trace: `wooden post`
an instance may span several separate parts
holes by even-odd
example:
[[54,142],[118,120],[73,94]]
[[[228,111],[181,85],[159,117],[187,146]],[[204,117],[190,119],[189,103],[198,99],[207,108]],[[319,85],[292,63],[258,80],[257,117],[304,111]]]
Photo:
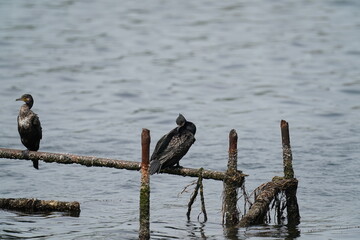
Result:
[[[283,155],[284,175],[285,179],[290,179],[294,178],[294,173],[292,165],[292,153],[290,143],[289,126],[287,122],[281,119],[281,131],[282,137]],[[295,186],[285,190],[287,211],[288,225],[298,225],[300,222],[300,217],[296,194],[297,190],[297,181]]]
[[150,188],[149,167],[149,163],[150,141],[150,131],[147,129],[143,129],[141,136],[142,153],[141,172],[141,176],[140,199],[140,222],[139,235],[139,239],[143,240],[144,239],[150,239],[150,221],[149,223],[150,217]]
[[237,177],[238,173],[237,168],[237,141],[238,137],[236,132],[233,128],[229,134],[229,149],[228,168],[226,173],[227,177],[224,180],[224,188],[223,211],[223,222],[225,218],[225,226],[233,226],[237,224],[239,220],[239,213],[237,207],[237,188],[240,186],[237,183]]
[[284,176],[286,178],[294,178],[294,173],[292,165],[292,153],[290,143],[289,129],[287,121],[281,120],[281,128],[282,140],[283,156]]

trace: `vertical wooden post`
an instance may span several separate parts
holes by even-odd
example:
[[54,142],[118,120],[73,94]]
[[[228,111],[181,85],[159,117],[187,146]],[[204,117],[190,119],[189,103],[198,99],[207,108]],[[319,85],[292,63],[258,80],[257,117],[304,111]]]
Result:
[[237,143],[238,137],[236,132],[233,128],[229,134],[229,151],[228,168],[226,173],[227,177],[224,180],[224,188],[223,211],[223,222],[225,218],[225,226],[232,226],[236,225],[239,221],[239,213],[237,207],[237,190],[238,186],[235,181],[237,174]]
[[150,141],[150,131],[147,129],[143,129],[141,136],[142,154],[141,171],[141,176],[140,199],[140,218],[139,239],[150,239],[150,188],[149,167],[149,163]]
[[[282,119],[280,124],[281,128],[282,139],[283,155],[284,177],[288,179],[294,178],[294,171],[292,165],[292,153],[290,143],[289,126],[287,122]],[[294,188],[287,188],[285,191],[286,198],[288,225],[298,225],[300,222],[300,217],[296,194],[297,190],[297,183]]]
[[292,165],[292,153],[290,143],[289,129],[287,121],[281,120],[281,130],[282,140],[283,156],[284,176],[286,178],[294,178],[294,173]]

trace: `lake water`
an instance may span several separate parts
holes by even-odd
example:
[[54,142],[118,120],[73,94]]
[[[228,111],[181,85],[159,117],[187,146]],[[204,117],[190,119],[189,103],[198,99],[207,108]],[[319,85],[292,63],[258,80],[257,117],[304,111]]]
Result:
[[[196,142],[180,163],[186,167],[225,171],[227,162],[228,134],[233,127],[239,135],[239,169],[249,175],[246,180],[246,188],[249,192],[274,176],[282,174],[282,154],[279,121],[283,118],[289,122],[295,174],[299,181],[298,194],[301,223],[295,230],[273,224],[239,229],[228,235],[221,224],[221,199],[222,183],[209,180],[204,181],[205,201],[209,220],[205,223],[197,222],[197,216],[200,211],[199,200],[193,208],[191,222],[185,216],[190,193],[178,194],[195,179],[162,174],[151,177],[151,239],[358,239],[360,232],[360,138],[360,2],[356,0],[302,1],[206,1],[149,1],[143,2],[106,0],[102,1],[47,0],[37,1],[0,1],[0,147],[23,149],[17,131],[16,118],[21,104],[14,101],[24,93],[31,93],[35,100],[33,110],[39,115],[43,128],[43,137],[39,151],[80,154],[134,161],[140,161],[140,136],[142,128],[150,128],[152,140],[151,151],[162,135],[173,129],[179,112],[197,125]],[[0,239],[138,239],[138,205],[140,176],[138,172],[103,168],[87,168],[83,166],[40,163],[40,170],[33,169],[30,161],[0,159],[0,198],[20,197],[81,202],[81,213],[79,219],[57,213],[46,215],[28,215],[16,212],[0,211]]]

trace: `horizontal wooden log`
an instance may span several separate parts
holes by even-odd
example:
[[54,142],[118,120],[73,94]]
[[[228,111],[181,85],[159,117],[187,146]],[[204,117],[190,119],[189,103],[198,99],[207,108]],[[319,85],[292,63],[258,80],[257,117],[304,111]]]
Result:
[[51,200],[40,200],[32,198],[31,199],[23,198],[0,198],[0,208],[2,209],[19,211],[26,212],[32,212],[30,213],[39,212],[43,213],[46,212],[68,212],[72,215],[78,216],[80,212],[80,203],[75,201],[76,202],[66,202]]
[[102,158],[91,156],[83,156],[70,154],[54,153],[43,152],[29,151],[26,153],[21,150],[12,149],[0,148],[0,157],[3,158],[15,159],[26,160],[41,160],[45,162],[52,163],[54,162],[64,164],[77,164],[84,165],[90,167],[94,166],[101,167],[105,167],[122,169],[135,170],[140,170],[140,162],[136,162],[119,160],[115,160],[106,158]]
[[[203,179],[221,180],[222,182],[227,177],[225,172],[216,171],[206,170],[199,171],[199,169],[185,168],[167,168],[161,170],[160,173],[165,173],[175,175],[183,176],[198,177],[201,175]],[[248,175],[242,174],[240,175],[243,177],[247,176]]]
[[238,227],[247,227],[251,225],[262,224],[264,223],[264,219],[269,209],[269,205],[274,198],[279,192],[296,187],[298,182],[297,179],[287,179],[278,177],[274,177],[272,181],[267,183],[260,189],[261,193],[257,196],[254,203],[251,207],[248,212],[239,222]]
[[[52,163],[54,162],[62,164],[77,164],[84,165],[90,167],[105,167],[121,169],[134,170],[139,171],[141,163],[133,161],[117,160],[106,158],[102,158],[91,156],[85,156],[69,154],[56,153],[40,152],[30,151],[27,153],[21,150],[14,149],[0,148],[0,158],[16,159],[25,160],[41,160],[45,162]],[[199,171],[199,169],[187,168],[168,168],[160,171],[160,173],[165,173],[175,175],[194,177],[199,177],[201,174],[204,179],[223,180],[226,178],[225,172],[214,171],[208,170]],[[241,177],[248,176],[239,172]]]

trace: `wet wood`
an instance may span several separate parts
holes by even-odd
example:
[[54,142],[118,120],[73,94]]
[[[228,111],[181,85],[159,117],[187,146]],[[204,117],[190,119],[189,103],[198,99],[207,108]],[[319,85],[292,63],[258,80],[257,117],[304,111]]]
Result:
[[136,162],[110,159],[106,158],[101,158],[93,156],[84,156],[78,155],[57,153],[41,152],[29,151],[28,154],[24,154],[24,151],[20,150],[12,149],[0,148],[0,157],[3,158],[15,159],[26,160],[40,160],[49,163],[55,163],[53,162],[64,164],[77,164],[84,165],[90,167],[105,167],[121,169],[136,170],[140,170],[140,162]]
[[[0,158],[16,159],[25,160],[33,160],[35,159],[50,163],[71,164],[78,164],[90,167],[106,167],[113,168],[139,171],[141,168],[141,163],[133,161],[117,160],[105,158],[101,158],[92,156],[85,156],[70,154],[53,153],[45,152],[40,152],[30,151],[26,154],[21,150],[2,148],[0,148]],[[199,169],[187,168],[168,168],[160,171],[160,173],[165,173],[175,175],[193,177],[199,177]],[[210,179],[223,181],[226,177],[226,173],[224,172],[208,170],[202,170],[202,179]],[[239,172],[242,178],[248,176]]]
[[[166,168],[168,169],[163,169],[159,172],[161,173],[165,173],[175,175],[193,177],[198,177],[200,176],[199,171],[199,169],[185,168]],[[202,173],[202,178],[205,179],[209,179],[222,181],[227,177],[226,172],[215,171],[207,170],[203,170]],[[247,176],[246,174],[242,174],[241,171],[238,171],[243,179],[246,175]]]
[[288,225],[293,226],[300,224],[300,213],[296,195],[297,193],[297,189],[298,183],[296,179],[295,178],[292,180],[296,180],[296,184],[294,184],[291,188],[287,188],[285,191],[286,200],[287,214]]
[[297,179],[294,176],[294,172],[292,164],[292,153],[290,143],[289,124],[285,120],[281,120],[280,124],[281,130],[283,154],[283,159],[284,177],[274,177],[272,181],[265,184],[261,185],[258,190],[260,193],[255,199],[254,204],[250,208],[248,212],[240,221],[238,227],[246,227],[251,225],[264,224],[266,221],[266,216],[269,210],[269,205],[274,199],[281,191],[285,193],[286,199],[287,217],[289,225],[296,225],[300,223],[300,217],[296,194],[298,183]]
[[143,129],[141,136],[142,154],[141,171],[141,175],[140,198],[140,218],[139,239],[150,239],[150,188],[149,167],[150,135],[150,131],[147,129]]
[[[203,214],[204,218],[203,222],[207,222],[207,214],[205,204],[204,189],[203,190],[204,186],[203,188],[202,178],[201,177],[200,188],[200,193],[201,209],[201,213]],[[200,220],[200,215],[199,213],[198,220],[199,222]]]
[[229,149],[228,168],[226,173],[226,177],[224,180],[224,191],[223,196],[224,194],[223,205],[223,221],[226,226],[233,226],[237,224],[239,220],[239,213],[237,209],[237,193],[239,186],[241,186],[242,182],[240,183],[236,182],[235,179],[238,173],[237,170],[237,143],[238,137],[236,132],[233,128],[229,134]]
[[292,153],[290,143],[289,127],[288,123],[284,120],[281,120],[280,126],[281,128],[282,142],[283,154],[283,158],[284,174],[285,178],[294,178],[294,173],[292,165]]
[[[189,202],[188,205],[187,217],[188,221],[190,221],[190,217],[192,206],[196,199],[199,192],[200,192],[201,211],[204,217],[204,221],[202,222],[206,222],[207,220],[207,214],[205,206],[205,200],[203,190],[203,184],[201,174],[196,184],[193,194],[192,194]],[[200,222],[200,215],[199,213],[198,219]],[[202,171],[203,170],[202,168],[198,171]],[[185,191],[186,187],[184,190]]]
[[[272,181],[261,186],[260,193],[246,215],[239,221],[239,213],[237,209],[237,192],[244,182],[244,177],[247,176],[237,169],[237,134],[234,129],[229,132],[229,151],[228,168],[226,172],[213,171],[209,170],[185,168],[169,168],[161,170],[160,173],[164,173],[183,176],[198,177],[199,181],[206,179],[220,180],[224,182],[223,205],[223,221],[227,227],[232,226],[245,227],[256,224],[263,224],[266,220],[266,215],[269,210],[269,205],[280,192],[285,192],[288,221],[289,225],[296,225],[300,223],[300,217],[296,194],[298,182],[294,177],[294,171],[292,165],[292,155],[290,143],[289,126],[287,122],[282,120],[280,124],[281,128],[283,155],[284,178],[275,177]],[[150,130],[143,129],[141,142],[142,146],[142,162],[137,162],[94,157],[55,153],[37,152],[32,151],[26,152],[20,150],[0,148],[0,158],[20,159],[29,160],[41,160],[45,162],[55,162],[65,164],[79,164],[87,166],[109,167],[114,168],[132,170],[141,170],[140,205],[140,224],[139,239],[150,239],[149,221],[150,217],[150,198],[149,161],[150,137]],[[39,200],[35,199],[33,202],[24,200],[26,205],[31,207],[31,211],[35,211]],[[202,199],[200,200],[204,203],[202,184],[198,183]],[[201,205],[206,219],[205,203]],[[10,204],[5,203],[6,207]],[[60,210],[50,210],[53,211],[62,211]],[[43,207],[41,211],[47,208]]]
[[[300,216],[296,196],[298,181],[294,177],[294,171],[292,165],[292,154],[290,144],[289,127],[287,121],[281,120],[281,127],[283,154],[284,178],[275,177],[272,181],[261,186],[260,193],[246,215],[239,221],[239,213],[237,209],[237,198],[238,188],[243,185],[246,175],[237,169],[237,133],[233,128],[229,134],[229,151],[228,168],[226,172],[187,168],[172,168],[162,169],[159,173],[163,173],[182,176],[198,177],[200,182],[203,179],[210,179],[223,181],[224,185],[223,200],[223,222],[228,227],[236,226],[241,227],[245,227],[256,224],[261,224],[265,222],[265,218],[272,200],[282,191],[286,193],[286,203],[288,215],[288,223],[291,225],[300,223]],[[126,161],[88,156],[84,156],[69,154],[38,152],[31,151],[25,152],[21,150],[0,148],[0,158],[18,159],[27,160],[40,160],[51,163],[54,162],[64,164],[80,164],[90,167],[95,166],[141,171],[140,204],[140,224],[139,239],[150,239],[149,221],[150,217],[150,195],[149,162],[150,136],[150,130],[143,129],[141,142],[142,146],[142,162]],[[203,211],[206,222],[206,213],[203,194],[203,188],[202,184],[198,184],[200,191]],[[36,203],[30,203],[31,207],[36,206]]]
[[51,200],[40,200],[32,198],[31,199],[23,198],[0,198],[0,209],[12,210],[30,213],[34,213],[61,212],[68,212],[72,216],[79,216],[80,212],[80,203],[75,201],[76,202],[66,202]]
[[[282,138],[283,156],[284,176],[286,179],[290,179],[294,178],[294,172],[292,162],[293,160],[290,142],[289,124],[285,120],[281,120],[280,125]],[[297,182],[294,186],[285,190],[286,199],[287,213],[288,224],[293,225],[298,225],[300,222],[300,216],[299,209],[296,196],[297,188]]]
[[286,189],[290,189],[296,187],[298,182],[296,179],[287,179],[283,178],[275,177],[272,181],[265,184],[259,189],[260,194],[256,198],[254,203],[249,210],[245,216],[239,221],[238,227],[247,227],[253,225],[264,224],[266,221],[266,214],[268,213],[270,204],[277,194],[281,191],[285,191]]

